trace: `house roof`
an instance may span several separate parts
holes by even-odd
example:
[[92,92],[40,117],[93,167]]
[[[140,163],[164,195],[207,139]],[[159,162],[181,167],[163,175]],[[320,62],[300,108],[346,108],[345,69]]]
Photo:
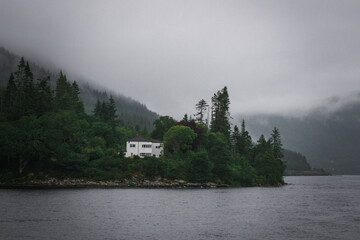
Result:
[[128,140],[130,143],[130,141],[135,142],[150,142],[157,143],[161,143],[161,141],[157,140],[150,140],[142,136],[137,136],[133,138]]

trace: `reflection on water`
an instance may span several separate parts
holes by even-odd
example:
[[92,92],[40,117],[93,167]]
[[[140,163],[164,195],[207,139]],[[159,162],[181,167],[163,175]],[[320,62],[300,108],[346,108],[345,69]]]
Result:
[[268,188],[199,189],[195,190],[137,189],[89,189],[49,190],[0,190],[0,239],[173,239],[332,239],[358,239],[360,222],[360,176],[326,176],[322,177],[288,177],[284,180],[290,184],[284,187]]

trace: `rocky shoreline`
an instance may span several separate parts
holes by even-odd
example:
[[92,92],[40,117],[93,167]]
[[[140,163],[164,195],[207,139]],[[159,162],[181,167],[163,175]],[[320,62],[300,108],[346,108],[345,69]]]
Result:
[[212,182],[202,183],[193,183],[182,180],[171,180],[158,178],[151,181],[149,180],[139,180],[135,178],[129,180],[125,179],[121,181],[97,181],[81,179],[64,179],[48,178],[50,179],[42,180],[33,179],[31,180],[15,181],[3,183],[0,183],[0,189],[47,189],[70,188],[157,188],[182,189],[221,188],[228,188],[232,186],[223,184],[217,184]]

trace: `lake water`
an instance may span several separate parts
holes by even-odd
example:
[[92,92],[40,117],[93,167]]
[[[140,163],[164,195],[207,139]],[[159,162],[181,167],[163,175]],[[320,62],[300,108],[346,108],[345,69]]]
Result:
[[0,190],[0,239],[165,239],[319,239],[360,239],[360,176],[326,176],[322,177],[286,177],[285,181],[290,184],[283,187],[215,189],[172,190],[168,189],[83,189],[25,190]]

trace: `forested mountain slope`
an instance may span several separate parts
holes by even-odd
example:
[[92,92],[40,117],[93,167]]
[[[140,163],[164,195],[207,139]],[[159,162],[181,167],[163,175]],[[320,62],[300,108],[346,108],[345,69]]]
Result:
[[[250,132],[256,136],[263,132],[270,134],[268,130],[269,125],[278,127],[283,138],[284,149],[293,149],[304,154],[307,158],[311,166],[315,168],[323,168],[327,171],[337,174],[360,174],[360,149],[359,145],[360,141],[360,94],[353,101],[344,105],[338,110],[330,112],[321,111],[320,109],[309,114],[301,118],[287,117],[276,115],[260,115],[244,117]],[[239,119],[244,118],[239,116]]]
[[311,170],[311,166],[308,163],[306,157],[301,154],[290,150],[284,149],[283,155],[284,154],[283,160],[286,162],[286,168],[287,170],[300,171],[307,171]]
[[[71,76],[67,76],[69,80],[75,80],[78,82],[80,89],[80,96],[85,106],[86,113],[91,113],[98,99],[101,101],[107,101],[111,93],[112,94],[115,102],[119,119],[133,126],[137,126],[142,129],[152,130],[153,126],[152,125],[153,121],[159,117],[155,112],[150,111],[145,105],[137,101],[119,94],[109,92],[109,91],[94,86],[82,79],[72,79]],[[15,72],[20,59],[20,57],[13,54],[2,47],[0,47],[0,86],[5,86],[7,83],[11,72]],[[31,59],[26,58],[29,62],[35,79],[46,76],[50,76],[50,84],[54,89],[56,80],[58,77],[59,71],[54,72],[46,70],[35,63],[31,62]]]

